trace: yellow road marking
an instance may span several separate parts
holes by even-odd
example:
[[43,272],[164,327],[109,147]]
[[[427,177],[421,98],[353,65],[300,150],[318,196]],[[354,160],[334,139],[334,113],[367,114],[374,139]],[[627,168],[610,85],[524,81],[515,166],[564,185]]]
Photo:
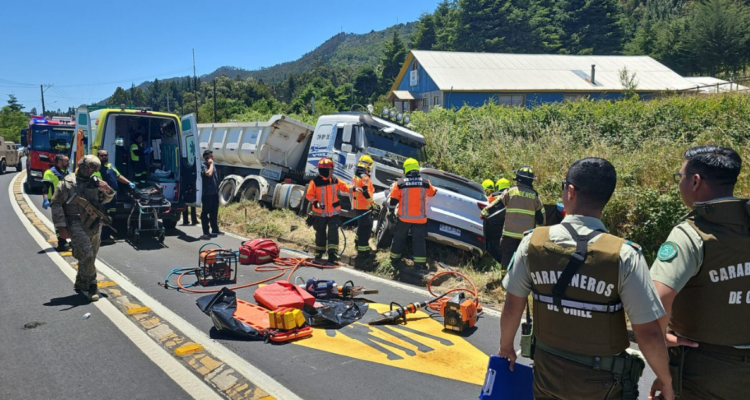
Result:
[[72,252],[70,251],[66,251],[68,252],[61,252],[58,254],[62,257],[68,257],[72,256]]
[[116,283],[112,281],[102,281],[104,282],[99,282],[98,285],[99,288],[103,288],[112,286],[116,286]]
[[138,308],[133,308],[126,311],[126,314],[131,315],[145,313],[153,311],[148,307],[136,307]]
[[204,350],[203,346],[200,345],[195,343],[191,343],[178,347],[178,348],[174,350],[175,354],[179,356],[184,356],[186,355],[195,353]]
[[[477,385],[483,385],[489,356],[475,347],[460,336],[443,330],[443,325],[422,311],[407,316],[408,325],[371,326],[357,322],[340,329],[327,332],[323,329],[316,329],[312,337],[293,342],[297,345],[324,351],[361,360],[465,382]],[[389,311],[389,306],[384,304],[370,303],[370,307],[379,313]],[[333,337],[328,335],[333,332]]]

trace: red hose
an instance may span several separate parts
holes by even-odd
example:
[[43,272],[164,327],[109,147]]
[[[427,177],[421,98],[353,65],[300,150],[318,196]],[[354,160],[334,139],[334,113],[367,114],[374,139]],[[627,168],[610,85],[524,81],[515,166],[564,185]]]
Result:
[[[262,265],[254,267],[256,272],[270,272],[279,271],[274,276],[250,283],[229,287],[230,291],[254,286],[268,282],[284,276],[287,271],[291,270],[286,280],[289,281],[296,270],[300,267],[307,266],[322,269],[335,269],[341,267],[337,264],[333,264],[323,263],[313,258],[276,258],[273,265]],[[193,293],[218,293],[222,288],[216,289],[197,290],[185,287],[181,283],[181,279],[186,275],[193,272],[187,271],[178,276],[176,283],[180,290]]]

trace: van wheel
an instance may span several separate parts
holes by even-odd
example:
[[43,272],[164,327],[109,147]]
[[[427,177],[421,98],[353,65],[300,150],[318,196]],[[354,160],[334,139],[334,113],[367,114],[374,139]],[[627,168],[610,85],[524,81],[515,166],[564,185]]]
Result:
[[232,179],[228,179],[223,181],[222,181],[219,187],[219,202],[221,206],[225,206],[230,203],[234,201],[234,197],[236,182]]
[[384,249],[389,249],[392,243],[394,234],[393,231],[395,227],[392,225],[387,216],[388,213],[385,207],[379,212],[378,221],[376,233],[376,244],[377,248]]
[[5,160],[1,160],[0,163],[0,175],[5,174],[6,170],[6,164]]
[[241,199],[244,201],[256,202],[260,202],[262,196],[261,195],[260,188],[257,182],[249,182],[243,189],[241,193]]

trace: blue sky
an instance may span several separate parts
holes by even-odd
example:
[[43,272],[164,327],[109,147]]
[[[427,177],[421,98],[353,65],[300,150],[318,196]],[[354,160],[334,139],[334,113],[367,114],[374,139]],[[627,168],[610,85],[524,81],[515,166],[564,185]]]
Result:
[[55,84],[44,92],[47,109],[60,109],[100,100],[112,94],[117,86],[130,87],[131,82],[138,84],[145,80],[192,74],[192,60],[191,49],[195,48],[197,75],[207,74],[224,64],[252,70],[296,59],[339,32],[363,33],[386,28],[399,22],[415,21],[423,11],[433,11],[439,0],[394,0],[362,1],[324,0],[224,1],[129,1],[69,2],[44,0],[24,2],[18,1],[4,2],[2,22],[0,26],[0,105],[6,105],[7,93],[14,93],[28,111],[34,106],[41,113],[40,84]]

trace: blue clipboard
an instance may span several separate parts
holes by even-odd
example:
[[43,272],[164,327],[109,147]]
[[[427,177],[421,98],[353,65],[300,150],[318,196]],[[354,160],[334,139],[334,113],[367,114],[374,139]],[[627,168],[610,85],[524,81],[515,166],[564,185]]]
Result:
[[533,371],[532,367],[518,363],[515,364],[513,373],[509,369],[509,360],[493,355],[490,358],[484,386],[479,397],[480,400],[533,400]]

